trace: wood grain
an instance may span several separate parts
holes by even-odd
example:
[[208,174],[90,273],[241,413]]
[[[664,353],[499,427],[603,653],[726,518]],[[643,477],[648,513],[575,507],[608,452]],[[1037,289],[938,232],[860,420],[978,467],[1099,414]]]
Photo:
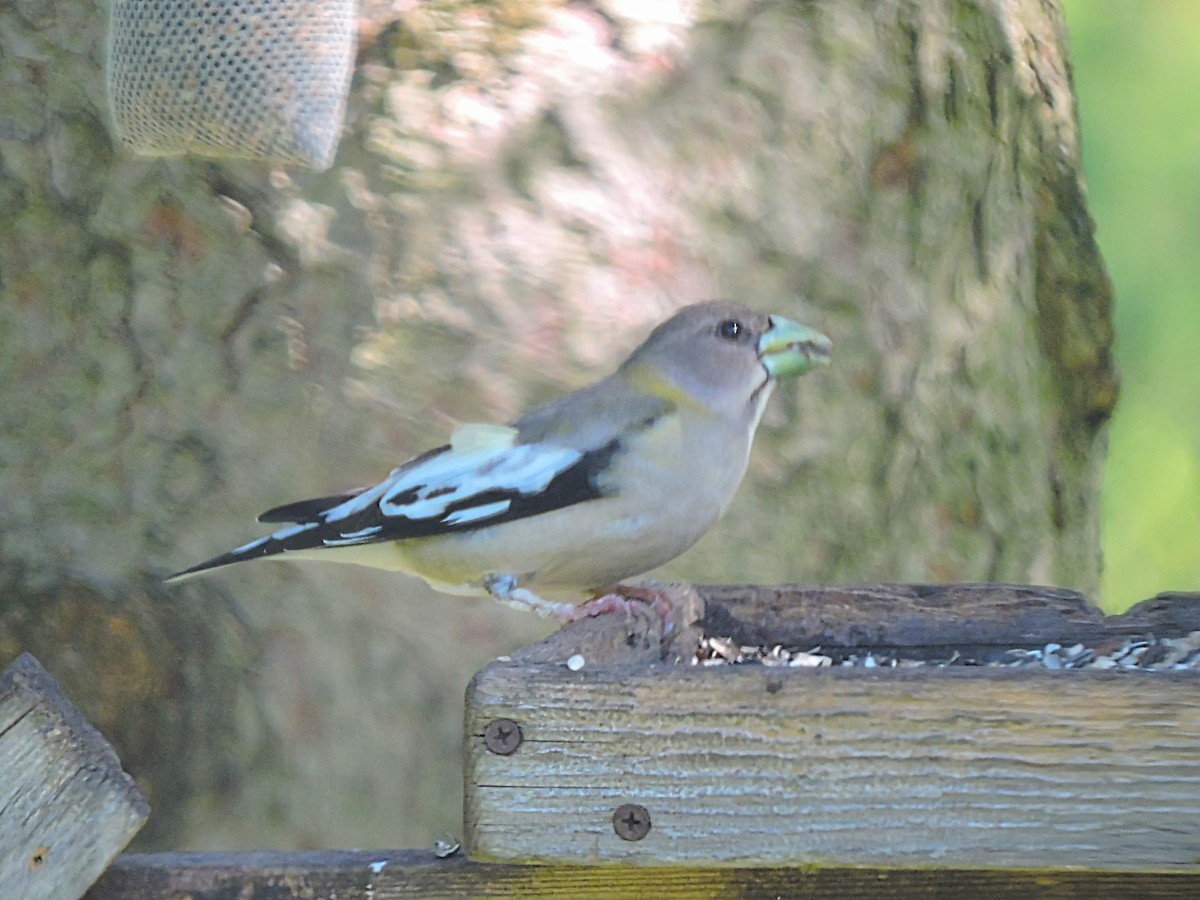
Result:
[[[473,859],[518,862],[632,862],[649,865],[771,864],[1146,867],[1196,869],[1200,858],[1200,676],[1195,673],[1046,672],[1027,669],[793,670],[756,667],[588,667],[574,673],[561,666],[494,663],[476,675],[467,696],[465,843]],[[647,807],[654,823],[647,838],[633,843],[616,837],[611,820],[614,808],[629,801]],[[481,736],[487,722],[502,715],[520,723],[525,740],[514,755],[488,753]]]
[[730,637],[736,644],[807,649],[819,646],[826,652],[897,651],[912,659],[946,659],[955,651],[972,658],[1000,659],[1009,648],[1039,648],[1052,641],[1067,646],[1081,642],[1091,646],[1138,636],[1177,637],[1200,629],[1200,593],[1165,593],[1139,603],[1124,614],[1107,617],[1082,594],[1053,587],[992,583],[918,584],[875,584],[827,586],[691,585],[647,580],[641,583],[660,591],[673,610],[673,629],[664,635],[661,623],[644,616],[607,615],[578,621],[512,654],[513,661],[529,663],[561,663],[577,652],[593,665],[631,665],[689,661],[700,635]]
[[79,897],[137,832],[148,816],[148,806],[129,776],[121,768],[115,752],[60,692],[52,677],[28,654],[22,654],[0,677],[0,898],[64,900]]
[[1018,870],[988,869],[865,867],[777,867],[749,868],[598,866],[525,866],[473,862],[461,856],[438,860],[431,851],[386,851],[341,851],[137,854],[121,856],[89,892],[86,900],[161,900],[165,898],[220,900],[237,897],[307,900],[332,897],[411,898],[504,896],[527,898],[623,898],[651,895],[664,898],[759,898],[802,897],[820,900],[848,897],[929,900],[971,897],[983,900],[1027,900],[1031,898],[1180,897],[1200,895],[1200,874],[1152,871],[1131,872],[1025,868]]
[[1080,593],[1052,587],[1009,584],[965,583],[932,585],[896,584],[824,586],[701,586],[696,589],[705,602],[701,625],[706,634],[730,637],[739,644],[779,644],[804,648],[819,645],[828,650],[907,648],[909,656],[940,655],[950,648],[961,652],[1041,646],[1051,641],[1066,645],[1099,641],[1134,635],[1182,634],[1200,629],[1200,594],[1162,594],[1138,604],[1123,615],[1107,617]]

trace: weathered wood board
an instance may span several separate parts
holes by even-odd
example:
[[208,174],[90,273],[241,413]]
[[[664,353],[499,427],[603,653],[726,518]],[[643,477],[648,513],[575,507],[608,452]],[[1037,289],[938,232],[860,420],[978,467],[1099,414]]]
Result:
[[[466,843],[472,858],[526,862],[633,861],[650,864],[934,863],[1007,866],[1200,867],[1200,676],[1195,673],[1065,673],[967,669],[935,671],[784,670],[744,667],[712,669],[555,671],[547,666],[496,665],[474,681],[470,699]],[[503,716],[520,724],[524,740],[510,756],[489,752],[482,737],[487,723]],[[642,840],[622,840],[613,829],[614,810],[631,802],[647,809],[653,826]]]
[[848,897],[887,900],[957,900],[967,897],[983,900],[1028,900],[1032,898],[1137,898],[1198,896],[1200,875],[1163,871],[1090,871],[1063,869],[985,869],[865,867],[778,867],[748,868],[605,866],[527,866],[472,862],[461,855],[440,860],[429,850],[385,851],[336,851],[132,854],[120,857],[87,894],[87,900],[128,900],[266,898],[273,900],[312,900],[316,898],[432,898],[436,897],[603,898],[756,898],[805,897],[809,900],[840,900]]
[[52,678],[29,654],[23,654],[0,676],[0,898],[67,900],[79,897],[142,826],[148,814],[148,805],[121,766],[113,749],[63,695]]
[[[755,666],[700,667],[649,662],[610,666],[596,649],[622,644],[611,639],[590,641],[589,662],[574,672],[544,649],[488,666],[472,681],[467,697],[464,843],[472,859],[546,864],[624,862],[652,865],[890,865],[984,867],[1084,866],[1104,870],[1157,868],[1200,871],[1200,673],[922,667],[909,669],[795,669]],[[1084,628],[1092,638],[1131,633],[1130,621],[1091,616],[1081,598],[1053,596],[1043,602],[1020,597],[1014,609],[1043,623],[1016,629],[1024,641],[1067,640]],[[894,648],[901,631],[927,650],[937,629],[913,629],[912,610],[928,604],[931,619],[963,620],[956,600],[917,597],[904,617],[881,615],[871,636]],[[495,720],[507,718],[521,727],[516,749],[484,737]],[[754,637],[771,639],[770,616],[752,602],[733,623],[768,622]],[[995,635],[973,624],[960,636],[974,646],[990,645]],[[765,591],[759,596],[786,615],[798,608]],[[569,629],[547,642],[560,650],[574,647]],[[966,600],[987,610],[987,596],[967,591]],[[617,809],[632,803],[635,814],[621,826]],[[593,632],[613,623],[588,623]]]

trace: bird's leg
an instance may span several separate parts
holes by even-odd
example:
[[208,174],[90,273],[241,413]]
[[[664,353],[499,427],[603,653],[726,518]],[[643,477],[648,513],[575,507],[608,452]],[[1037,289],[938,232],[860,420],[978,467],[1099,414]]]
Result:
[[674,629],[672,607],[664,591],[650,587],[618,584],[608,591],[577,607],[572,607],[572,620],[596,616],[612,612],[623,611],[628,615],[636,614],[639,610],[634,603],[643,608],[648,607],[660,616],[662,623],[662,633],[665,639]]
[[574,604],[545,600],[527,589],[517,586],[516,578],[508,574],[493,574],[484,578],[484,586],[492,597],[502,603],[513,608],[534,612],[543,617],[553,617],[564,623],[572,621],[577,618]]
[[628,615],[632,615],[636,612],[628,599],[614,592],[597,595],[583,604],[572,607],[572,621],[611,613],[622,612]]

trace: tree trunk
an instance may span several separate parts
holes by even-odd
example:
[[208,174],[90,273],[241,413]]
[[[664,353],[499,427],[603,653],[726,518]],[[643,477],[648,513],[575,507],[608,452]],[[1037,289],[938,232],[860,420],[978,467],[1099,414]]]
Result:
[[1098,584],[1097,477],[1117,382],[1111,360],[1110,292],[1086,208],[1061,10],[1040,0],[906,0],[703,4],[367,2],[351,117],[334,170],[317,176],[242,164],[132,160],[112,147],[104,125],[102,4],[67,0],[0,10],[0,209],[0,666],[23,648],[35,652],[118,749],[153,804],[149,845],[421,845],[458,828],[461,693],[471,670],[548,627],[490,603],[435,596],[414,580],[333,566],[258,565],[166,590],[158,577],[262,534],[252,517],[270,505],[366,483],[445,436],[454,420],[501,420],[607,371],[659,320],[679,304],[724,295],[813,324],[836,340],[833,366],[779,391],[761,428],[747,480],[728,518],[666,574],[713,582],[1032,581],[1094,592]]

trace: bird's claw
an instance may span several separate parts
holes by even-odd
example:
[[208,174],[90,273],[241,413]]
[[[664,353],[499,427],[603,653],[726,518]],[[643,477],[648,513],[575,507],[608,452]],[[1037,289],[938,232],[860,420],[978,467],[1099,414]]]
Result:
[[674,629],[672,607],[664,591],[655,588],[629,585],[616,585],[612,590],[572,609],[572,617],[565,621],[574,621],[587,617],[593,617],[613,612],[623,611],[628,616],[644,612],[648,609],[657,614],[662,623],[662,634],[665,639]]

